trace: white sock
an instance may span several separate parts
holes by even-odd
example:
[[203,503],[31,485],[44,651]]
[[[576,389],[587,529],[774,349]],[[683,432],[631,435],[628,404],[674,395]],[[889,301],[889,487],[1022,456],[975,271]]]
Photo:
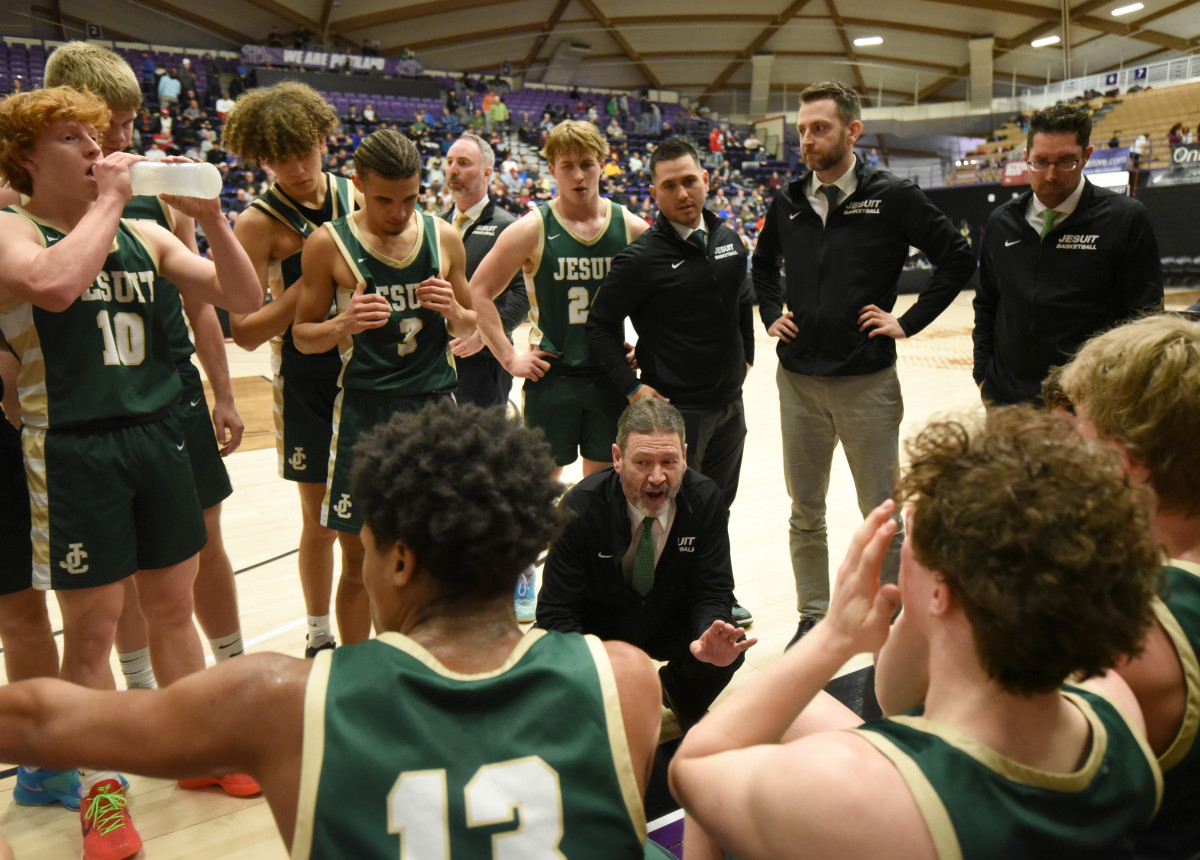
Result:
[[156,689],[157,685],[150,660],[149,647],[130,652],[118,653],[119,660],[126,682],[127,689]]
[[19,768],[22,772],[26,773],[31,774],[38,772],[41,768],[34,766],[28,766],[20,765]]
[[244,649],[241,630],[239,629],[223,637],[209,639],[211,651],[218,664],[233,657],[240,656],[244,653]]
[[119,775],[116,771],[98,770],[91,770],[79,768],[78,773],[80,780],[82,796],[86,797],[91,791],[96,784],[107,779],[111,779],[120,782]]
[[331,627],[330,616],[328,614],[321,616],[307,615],[307,644],[311,647],[318,647],[335,639]]

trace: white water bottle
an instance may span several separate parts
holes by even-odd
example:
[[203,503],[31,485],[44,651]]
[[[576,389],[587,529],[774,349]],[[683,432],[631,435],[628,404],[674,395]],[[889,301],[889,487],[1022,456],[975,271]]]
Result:
[[210,163],[181,162],[175,163],[163,163],[148,161],[139,161],[130,166],[130,176],[134,196],[167,194],[199,198],[214,198],[220,195],[223,185],[220,171]]

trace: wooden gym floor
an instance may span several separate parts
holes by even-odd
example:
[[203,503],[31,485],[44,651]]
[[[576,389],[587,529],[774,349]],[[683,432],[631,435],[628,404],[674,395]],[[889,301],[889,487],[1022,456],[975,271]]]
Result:
[[[300,527],[296,488],[278,477],[271,419],[271,390],[267,348],[249,354],[228,343],[227,348],[238,406],[248,427],[242,445],[227,461],[236,491],[223,508],[225,543],[237,575],[242,625],[247,651],[273,650],[301,657],[305,638],[304,612],[295,563]],[[774,344],[757,322],[756,363],[743,389],[749,434],[738,496],[731,513],[730,534],[738,598],[755,616],[751,633],[761,639],[732,683],[732,689],[777,660],[796,627],[795,597],[787,544],[788,500],[782,478]],[[215,857],[270,860],[287,857],[263,798],[233,799],[216,788],[184,792],[172,782],[130,775],[131,812],[146,845],[141,856],[155,860]],[[930,327],[913,339],[898,343],[898,366],[906,407],[902,440],[935,414],[977,409],[980,401],[971,377],[971,293],[963,293]],[[0,834],[9,840],[18,859],[47,860],[80,856],[79,817],[59,806],[26,809],[11,801],[15,778],[11,765],[0,765]],[[839,453],[833,463],[828,508],[831,567],[835,572],[843,550],[860,518],[846,461]],[[1196,300],[1196,292],[1169,292],[1167,307],[1180,310]],[[845,666],[843,673],[868,665],[870,657],[861,656]],[[49,600],[52,623],[61,630],[57,605]],[[579,465],[567,469],[564,480],[579,480]],[[900,297],[897,313],[911,306],[913,296]],[[114,673],[122,684],[114,656]]]

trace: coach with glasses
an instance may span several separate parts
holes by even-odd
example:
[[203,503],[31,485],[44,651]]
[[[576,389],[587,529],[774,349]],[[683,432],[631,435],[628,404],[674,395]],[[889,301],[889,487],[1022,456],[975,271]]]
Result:
[[1083,170],[1093,150],[1089,143],[1092,124],[1088,110],[1074,105],[1057,105],[1037,112],[1030,123],[1025,154],[1032,189],[998,208],[989,219],[981,252],[980,283],[974,302],[974,377],[986,402],[1008,404],[1035,399],[1051,366],[1064,364],[1075,350],[1094,334],[1134,316],[1163,308],[1163,290],[1158,248],[1146,209],[1136,200],[1094,185],[1083,177]]

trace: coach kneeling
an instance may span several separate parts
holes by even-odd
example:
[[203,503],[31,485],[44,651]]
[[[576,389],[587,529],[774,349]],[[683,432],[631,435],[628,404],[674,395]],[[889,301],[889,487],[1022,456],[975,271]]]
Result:
[[664,400],[648,398],[635,401],[622,413],[613,450],[614,465],[583,479],[566,496],[561,504],[575,515],[549,552],[537,607],[537,626],[551,630],[586,633],[632,643],[666,664],[660,671],[665,703],[673,710],[685,730],[699,720],[742,663],[744,651],[756,642],[730,623],[733,586],[725,500],[714,482],[686,466],[685,424],[679,412]]

